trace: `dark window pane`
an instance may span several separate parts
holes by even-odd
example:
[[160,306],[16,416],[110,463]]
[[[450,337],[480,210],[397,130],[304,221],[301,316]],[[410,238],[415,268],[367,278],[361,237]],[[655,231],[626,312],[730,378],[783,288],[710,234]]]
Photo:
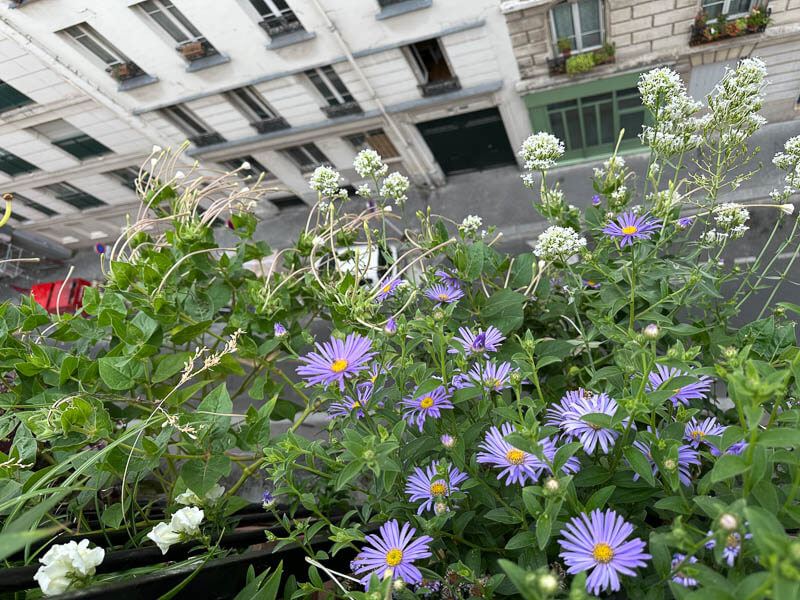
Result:
[[584,146],[583,145],[578,111],[577,108],[565,111],[565,118],[567,123],[568,135],[568,141],[567,148],[578,149]]
[[548,110],[554,110],[558,109],[567,108],[577,107],[577,100],[572,100],[564,101],[556,103],[550,104],[547,106]]
[[598,124],[596,110],[596,105],[590,104],[582,107],[585,146],[594,146],[599,144],[598,129]]
[[113,151],[98,141],[85,134],[77,136],[61,140],[54,140],[52,143],[67,152],[80,159],[84,159],[102,155]]
[[606,93],[587,97],[581,99],[581,103],[584,104],[600,102],[605,101],[610,101],[613,97],[613,93],[609,92],[610,93]]
[[566,140],[566,131],[564,122],[561,112],[554,112],[549,115],[552,134],[562,140]]
[[0,81],[0,111],[10,110],[33,102],[33,100],[7,83]]
[[0,170],[11,176],[32,172],[38,170],[38,167],[11,153],[0,150]]
[[621,114],[619,119],[620,123],[620,127],[624,129],[623,139],[634,139],[641,133],[644,122],[645,115],[644,110],[636,112],[632,112]]

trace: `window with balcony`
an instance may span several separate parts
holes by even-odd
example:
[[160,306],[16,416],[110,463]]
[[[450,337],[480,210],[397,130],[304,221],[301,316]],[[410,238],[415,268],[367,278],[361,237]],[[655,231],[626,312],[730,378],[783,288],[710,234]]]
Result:
[[307,143],[297,146],[283,149],[282,152],[304,173],[312,171],[319,166],[326,164],[330,164],[330,162],[321,150],[313,143]]
[[66,182],[60,182],[36,188],[54,196],[59,200],[71,205],[81,210],[84,209],[97,207],[106,205],[107,204],[88,193]]
[[1,148],[0,149],[0,170],[10,176],[14,176],[32,172],[38,170],[38,167],[11,153]]
[[412,44],[406,48],[411,59],[410,63],[419,82],[418,86],[423,96],[427,97],[439,95],[459,90],[461,88],[459,80],[452,72],[440,43],[436,38]]
[[288,128],[289,124],[272,109],[261,95],[252,87],[242,87],[229,92],[228,96],[236,107],[247,117],[251,124],[258,132],[263,134]]
[[258,13],[262,19],[259,24],[267,33],[271,38],[275,38],[299,31],[304,31],[304,27],[285,0],[249,0],[253,7]]
[[138,87],[137,83],[141,85],[154,82],[155,78],[151,77],[99,33],[86,23],[82,23],[67,28],[63,31],[84,50],[88,52],[92,59],[105,66],[105,70],[117,81],[125,85],[120,88],[125,89]]
[[328,118],[333,118],[355,114],[359,114],[363,112],[360,106],[347,89],[331,65],[305,71],[305,74],[328,105],[321,108]]
[[54,210],[17,193],[13,193],[14,202],[19,202],[23,205],[31,209],[41,213],[46,216],[53,216],[59,214]]
[[139,167],[125,167],[127,168],[118,169],[107,172],[106,174],[114,178],[121,184],[135,192],[136,190],[136,183],[139,178]]
[[251,180],[256,180],[263,172],[263,177],[262,181],[267,181],[277,179],[274,175],[256,159],[249,155],[238,158],[234,158],[220,161],[227,171],[232,172],[247,163],[250,167],[239,170],[237,174],[243,178],[250,177]]
[[343,137],[353,147],[356,152],[367,149],[375,150],[383,159],[397,157],[399,154],[396,149],[391,140],[382,129],[374,129],[367,132],[352,134]]
[[[554,50],[556,55],[563,54],[567,50],[582,52],[598,48],[602,45],[604,37],[604,29],[602,0],[569,0],[556,5],[550,11],[550,18],[553,37]],[[569,48],[565,47],[568,42]]]
[[107,154],[112,152],[112,150],[82,131],[76,128],[62,118],[31,127],[34,131],[47,138],[51,143],[79,159],[82,160]]
[[178,44],[176,49],[189,63],[220,54],[215,47],[202,35],[177,7],[169,0],[145,0],[137,5],[149,19]]
[[737,17],[742,16],[748,13],[754,4],[754,0],[703,0],[702,5],[703,12],[707,13],[709,20],[717,19],[722,13],[730,17]]
[[14,109],[34,102],[33,100],[4,81],[0,80],[0,112]]
[[184,106],[173,106],[163,109],[164,114],[187,136],[189,141],[197,146],[208,146],[226,141],[221,135],[215,132],[208,126],[196,115],[191,110]]

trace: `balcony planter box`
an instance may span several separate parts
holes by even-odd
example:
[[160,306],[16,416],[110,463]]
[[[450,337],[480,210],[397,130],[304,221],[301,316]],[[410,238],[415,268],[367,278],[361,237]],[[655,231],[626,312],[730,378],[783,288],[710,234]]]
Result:
[[198,147],[207,146],[224,142],[225,140],[219,133],[213,132],[206,133],[191,137],[189,139],[190,142]]
[[282,19],[278,21],[274,19],[266,19],[259,22],[259,24],[271,38],[274,38],[289,34],[294,32],[303,30],[304,28],[301,22],[296,20],[292,21]]
[[767,8],[765,13],[767,22],[762,23],[758,25],[750,24],[743,28],[738,28],[730,29],[734,22],[729,22],[722,31],[718,31],[716,24],[709,24],[699,20],[696,20],[694,25],[692,25],[689,44],[691,46],[696,46],[714,42],[762,32],[766,30],[771,12],[771,8]]
[[145,73],[133,62],[128,62],[108,67],[106,70],[116,81],[120,82],[135,78]]
[[177,48],[186,59],[190,61],[194,61],[213,55],[218,54],[217,50],[205,39],[185,43]]
[[422,84],[420,84],[419,87],[423,97],[429,97],[441,95],[457,91],[461,89],[460,83],[457,77],[451,77],[453,78]]
[[275,118],[266,119],[250,123],[259,133],[264,134],[273,132],[289,128],[289,124],[281,117],[273,117]]

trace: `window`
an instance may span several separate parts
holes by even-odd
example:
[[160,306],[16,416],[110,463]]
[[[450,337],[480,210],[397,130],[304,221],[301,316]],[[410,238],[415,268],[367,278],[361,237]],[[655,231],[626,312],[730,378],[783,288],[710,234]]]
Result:
[[25,206],[32,209],[37,211],[47,216],[57,215],[58,213],[54,210],[17,193],[13,193],[14,201],[19,201]]
[[249,163],[250,169],[242,169],[238,174],[244,178],[249,176],[254,180],[258,178],[262,173],[264,174],[263,181],[272,180],[277,178],[257,160],[250,156],[242,156],[244,157],[225,160],[219,162],[230,172],[237,170],[244,162]]
[[583,51],[602,46],[604,36],[601,0],[572,0],[567,2],[563,2],[553,7],[550,12],[551,24],[553,35],[553,43],[556,48],[556,54],[560,53],[557,49],[558,39],[567,38],[573,50]]
[[333,106],[346,103],[354,102],[354,99],[332,67],[329,65],[319,68],[312,69],[305,72],[308,77],[317,90],[329,105]]
[[733,16],[743,15],[749,12],[752,4],[752,0],[703,0],[702,4],[704,12],[708,13],[710,19],[715,19],[722,14]]
[[28,173],[38,170],[38,167],[7,151],[0,148],[0,170],[8,175],[13,176],[21,174]]
[[634,87],[574,99],[551,103],[546,106],[547,115],[552,133],[563,140],[568,153],[590,149],[598,151],[603,147],[612,148],[620,129],[625,129],[623,140],[636,141],[645,121],[645,110],[641,104],[638,89]]
[[261,134],[288,128],[289,126],[287,122],[276,114],[259,93],[252,87],[243,87],[232,91],[228,94],[234,104],[249,120],[252,126],[257,129]]
[[295,195],[278,198],[270,198],[270,202],[276,206],[280,210],[282,210],[298,206],[306,206],[302,199]]
[[198,146],[204,146],[224,142],[224,138],[202,122],[203,121],[187,108],[183,106],[172,106],[163,109],[165,114],[182,132],[188,136],[189,141]]
[[0,112],[9,110],[33,103],[33,100],[10,85],[0,80]]
[[101,143],[73,126],[66,121],[58,119],[30,128],[32,129],[50,140],[52,144],[71,154],[81,160],[110,153],[113,151]]
[[303,173],[313,170],[317,167],[330,162],[314,143],[309,143],[284,149],[283,153],[297,165]]
[[130,62],[127,57],[90,26],[86,23],[82,23],[68,28],[64,30],[72,39],[83,47],[109,67]]
[[432,96],[461,89],[457,78],[453,75],[438,39],[430,39],[407,46],[411,59],[411,64],[420,85],[421,90],[424,96]]
[[37,189],[43,190],[53,195],[58,199],[71,205],[79,209],[92,208],[106,205],[106,203],[70,184],[65,182],[61,182],[43,186]]
[[345,136],[345,138],[357,152],[366,149],[372,149],[379,153],[382,158],[391,158],[399,156],[397,151],[392,142],[382,129],[375,129],[362,133],[358,133]]
[[114,178],[126,187],[136,192],[136,183],[139,177],[139,167],[126,167],[128,168],[119,169],[107,172],[106,174]]
[[179,44],[198,40],[203,37],[201,34],[181,12],[174,6],[170,0],[146,0],[138,5],[147,15]]
[[271,37],[275,37],[296,31],[303,30],[303,26],[285,0],[249,0],[263,20],[259,23]]

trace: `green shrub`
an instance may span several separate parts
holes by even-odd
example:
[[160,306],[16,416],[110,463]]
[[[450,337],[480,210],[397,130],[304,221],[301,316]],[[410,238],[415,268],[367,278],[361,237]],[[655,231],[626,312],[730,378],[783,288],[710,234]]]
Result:
[[594,53],[590,52],[569,57],[566,62],[566,71],[568,75],[573,76],[577,74],[591,70],[595,65],[595,58]]

